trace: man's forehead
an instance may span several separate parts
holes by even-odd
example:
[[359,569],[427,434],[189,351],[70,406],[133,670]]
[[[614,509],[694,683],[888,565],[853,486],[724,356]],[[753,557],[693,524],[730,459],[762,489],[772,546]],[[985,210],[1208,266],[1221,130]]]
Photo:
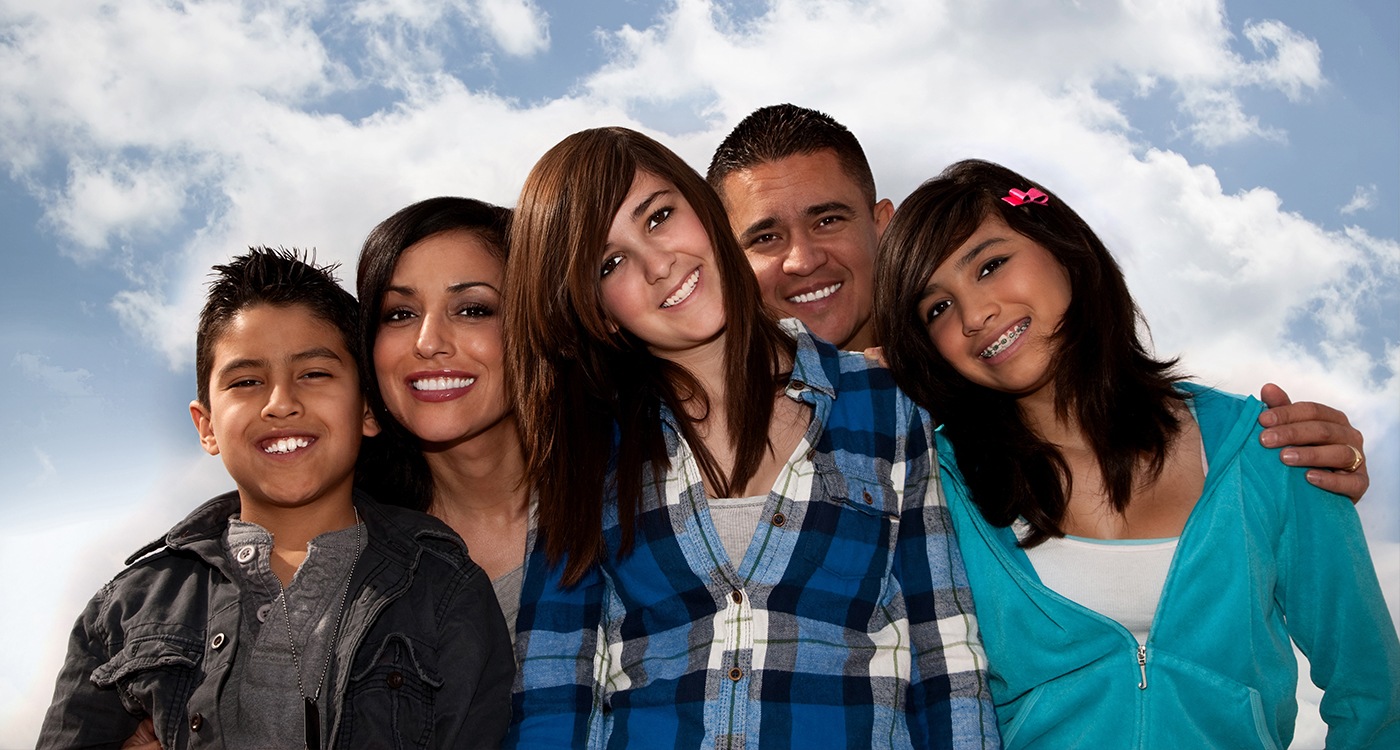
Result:
[[860,187],[842,166],[834,151],[822,150],[808,154],[799,154],[759,163],[750,167],[733,171],[723,178],[721,194],[726,208],[732,215],[756,213],[801,213],[817,205],[837,203],[861,204]]

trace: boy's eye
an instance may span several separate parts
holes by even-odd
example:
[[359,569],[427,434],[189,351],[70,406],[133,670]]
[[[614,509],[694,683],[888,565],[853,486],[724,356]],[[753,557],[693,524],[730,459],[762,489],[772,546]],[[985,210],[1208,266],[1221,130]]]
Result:
[[979,278],[984,277],[992,273],[1004,264],[1008,259],[1001,257],[999,258],[993,258],[981,267],[978,274]]
[[327,378],[333,377],[332,372],[321,370],[315,370],[303,374],[302,377],[306,379]]
[[648,232],[652,231],[658,226],[666,221],[674,210],[672,207],[662,207],[650,215],[647,220],[647,224],[646,228]]
[[232,389],[250,387],[260,385],[261,381],[254,378],[243,378],[232,381],[228,384],[227,388]]
[[618,255],[614,255],[604,260],[601,268],[600,277],[608,277],[622,261],[622,256]]

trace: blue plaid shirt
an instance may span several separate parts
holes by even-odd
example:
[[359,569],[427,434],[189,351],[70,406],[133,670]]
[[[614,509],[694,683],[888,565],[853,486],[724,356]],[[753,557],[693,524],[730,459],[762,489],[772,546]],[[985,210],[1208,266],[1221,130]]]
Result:
[[529,553],[517,633],[518,673],[509,743],[524,747],[871,747],[999,748],[999,737],[965,573],[939,487],[930,418],[897,389],[888,373],[857,354],[840,353],[793,321],[783,321],[798,343],[788,396],[813,407],[809,430],[769,494],[759,527],[742,561],[729,560],[710,516],[698,465],[664,406],[662,417],[673,468],[645,486],[634,552],[618,561],[620,534],[615,503],[604,511],[607,557],[576,586],[563,591],[537,543]]

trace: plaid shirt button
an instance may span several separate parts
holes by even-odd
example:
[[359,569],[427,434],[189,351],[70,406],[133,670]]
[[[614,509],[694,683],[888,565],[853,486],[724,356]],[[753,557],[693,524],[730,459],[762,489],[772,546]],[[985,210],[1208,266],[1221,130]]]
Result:
[[732,601],[736,604],[742,604],[743,600],[743,596],[741,592],[736,590],[731,593],[731,597]]
[[739,681],[744,675],[743,670],[737,667],[729,669],[728,676],[732,681]]
[[785,525],[786,519],[785,515],[782,513],[775,513],[772,519],[772,523],[774,526],[781,527]]

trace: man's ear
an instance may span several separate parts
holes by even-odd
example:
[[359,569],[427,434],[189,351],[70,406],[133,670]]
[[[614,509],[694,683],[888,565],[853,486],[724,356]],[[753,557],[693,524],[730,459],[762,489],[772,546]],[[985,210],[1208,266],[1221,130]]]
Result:
[[887,199],[882,199],[875,204],[873,211],[873,215],[875,226],[877,242],[882,236],[894,213],[894,206],[891,200]]
[[362,425],[362,435],[365,437],[372,437],[380,433],[381,428],[376,419],[370,406],[367,402],[364,407],[364,411]]
[[207,407],[197,400],[193,400],[189,406],[190,414],[197,431],[200,436],[200,442],[205,451],[212,456],[216,456],[220,453],[212,423],[212,417]]

